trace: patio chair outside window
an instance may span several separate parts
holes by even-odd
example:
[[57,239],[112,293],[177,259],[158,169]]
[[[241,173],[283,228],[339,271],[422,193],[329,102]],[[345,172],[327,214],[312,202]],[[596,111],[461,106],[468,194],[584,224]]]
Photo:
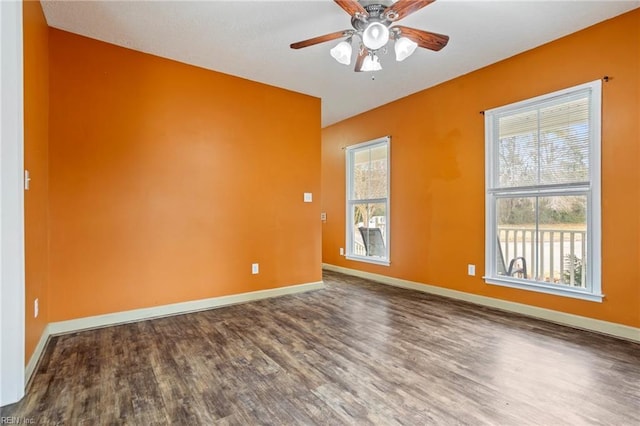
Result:
[[382,257],[386,256],[386,251],[384,242],[381,231],[379,228],[358,227],[361,234],[365,248],[367,256],[380,256]]
[[527,279],[527,267],[526,260],[523,256],[516,257],[510,260],[507,268],[502,249],[501,244],[499,238],[497,241],[497,251],[498,255],[497,264],[497,271],[498,275],[504,275],[514,277],[523,278]]

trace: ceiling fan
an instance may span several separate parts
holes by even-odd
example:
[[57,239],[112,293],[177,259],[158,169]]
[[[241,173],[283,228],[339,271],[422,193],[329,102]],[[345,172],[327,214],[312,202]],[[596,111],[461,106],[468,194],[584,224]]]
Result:
[[379,50],[386,53],[386,47],[390,39],[394,41],[395,56],[397,61],[402,61],[411,55],[417,47],[438,51],[448,44],[449,37],[444,35],[393,24],[399,20],[434,2],[434,0],[357,0],[333,0],[350,15],[353,28],[324,35],[291,44],[291,49],[298,49],[341,38],[346,38],[329,51],[331,56],[342,64],[349,65],[351,61],[353,37],[358,37],[360,41],[355,67],[355,72],[368,71],[376,71],[382,69],[378,55]]

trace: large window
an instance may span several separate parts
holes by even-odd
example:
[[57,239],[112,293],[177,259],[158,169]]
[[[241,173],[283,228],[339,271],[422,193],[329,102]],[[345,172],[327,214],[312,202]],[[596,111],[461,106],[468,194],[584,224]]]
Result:
[[489,283],[596,301],[601,301],[600,266],[600,164],[601,81],[590,83],[491,110],[485,113],[486,137],[486,243],[485,281]]
[[346,256],[350,259],[386,265],[389,263],[389,136],[346,148],[347,174],[347,221],[347,249]]

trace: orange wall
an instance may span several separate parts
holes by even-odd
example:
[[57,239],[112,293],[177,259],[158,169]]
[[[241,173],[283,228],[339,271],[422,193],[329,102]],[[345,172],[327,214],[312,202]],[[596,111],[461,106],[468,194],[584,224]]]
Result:
[[[53,29],[50,33],[50,192],[51,201],[50,322],[179,302],[319,281],[321,277],[320,170],[320,99],[171,61]],[[313,192],[316,202],[303,204],[303,192]],[[260,275],[250,275],[252,262],[260,263]]]
[[[49,83],[48,44],[48,29],[41,6],[39,1],[25,1],[23,5],[24,103],[24,155],[25,169],[29,170],[31,179],[30,190],[25,191],[25,348],[26,363],[30,359],[47,323],[48,309],[48,205],[49,201],[48,160]],[[34,301],[39,298],[39,317],[34,319]]]
[[[322,170],[323,211],[328,213],[328,220],[323,226],[323,262],[340,266],[512,301],[633,326],[640,326],[639,220],[640,214],[640,170],[638,166],[640,140],[638,88],[640,76],[640,10],[636,10],[577,33],[323,129]],[[597,79],[606,74],[614,78],[603,86],[602,170],[603,178],[603,256],[602,260],[604,303],[596,303],[483,284],[482,278],[484,266],[484,120],[481,111]],[[345,245],[345,161],[342,147],[375,138],[391,134],[391,266],[387,267],[349,261],[339,255],[339,248]],[[466,276],[469,263],[478,265],[477,277]]]

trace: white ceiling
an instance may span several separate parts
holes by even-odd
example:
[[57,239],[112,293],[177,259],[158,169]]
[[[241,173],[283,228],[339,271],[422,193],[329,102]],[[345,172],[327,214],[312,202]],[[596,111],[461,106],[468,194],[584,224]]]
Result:
[[326,126],[506,58],[638,7],[640,1],[598,0],[572,0],[568,1],[530,0],[493,1],[485,0],[439,0],[400,21],[402,25],[449,35],[449,44],[439,52],[420,49],[403,62],[396,62],[392,50],[380,59],[384,70],[373,73],[355,73],[352,66],[341,65],[329,56],[329,51],[338,41],[329,42],[298,50],[289,49],[291,43],[324,34],[351,28],[350,18],[333,0],[171,1],[91,1],[43,0],[43,7],[47,21],[50,26],[136,50],[322,98],[322,125]]

